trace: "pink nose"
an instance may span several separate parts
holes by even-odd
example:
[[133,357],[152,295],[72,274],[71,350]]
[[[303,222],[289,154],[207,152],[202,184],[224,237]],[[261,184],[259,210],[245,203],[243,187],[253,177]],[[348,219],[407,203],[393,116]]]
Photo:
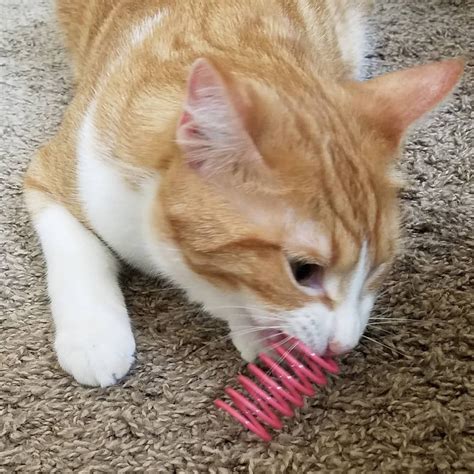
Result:
[[328,347],[330,354],[337,355],[343,354],[350,351],[351,348],[342,344],[337,341],[333,341],[329,343]]

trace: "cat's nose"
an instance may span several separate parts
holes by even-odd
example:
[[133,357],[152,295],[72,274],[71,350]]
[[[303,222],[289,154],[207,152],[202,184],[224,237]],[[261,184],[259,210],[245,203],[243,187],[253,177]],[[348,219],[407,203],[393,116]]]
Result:
[[349,345],[345,345],[337,341],[331,341],[328,346],[329,353],[332,355],[340,355],[348,352],[352,349]]

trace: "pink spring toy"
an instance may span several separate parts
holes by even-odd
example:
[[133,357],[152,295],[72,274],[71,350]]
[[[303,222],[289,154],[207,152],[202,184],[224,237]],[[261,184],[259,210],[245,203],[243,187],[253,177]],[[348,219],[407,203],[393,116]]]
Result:
[[259,382],[260,386],[248,377],[240,374],[237,379],[240,384],[250,395],[250,399],[231,387],[227,387],[225,391],[232,401],[233,406],[219,399],[214,402],[217,407],[226,411],[245,427],[253,432],[265,441],[269,441],[273,438],[262,423],[278,430],[282,428],[282,421],[275,411],[286,417],[290,417],[294,415],[293,407],[302,407],[304,402],[304,396],[311,396],[315,394],[314,384],[322,386],[328,382],[321,369],[333,374],[338,374],[339,368],[335,361],[327,357],[320,357],[299,340],[292,338],[287,342],[291,348],[291,353],[276,342],[269,345],[277,353],[284,362],[285,368],[267,354],[263,353],[259,354],[259,359],[269,370],[273,374],[273,378],[253,363],[247,364],[247,369]]

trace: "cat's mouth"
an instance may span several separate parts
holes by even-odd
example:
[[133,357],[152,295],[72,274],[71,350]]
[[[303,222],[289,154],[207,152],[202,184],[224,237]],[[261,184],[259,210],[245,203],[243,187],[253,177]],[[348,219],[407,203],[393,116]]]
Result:
[[262,329],[262,333],[263,343],[265,347],[270,348],[275,345],[281,345],[285,344],[285,340],[290,340],[290,336],[279,330],[271,329]]
[[[289,353],[295,348],[297,343],[301,341],[295,337],[288,334],[280,330],[270,329],[262,329],[261,333],[264,340],[263,343],[266,349],[270,350],[276,347],[281,347],[287,349]],[[333,353],[328,347],[323,354],[319,354],[318,351],[314,351],[319,355],[325,357],[334,357],[337,353]]]
[[265,347],[270,349],[276,347],[281,347],[287,349],[290,353],[299,341],[299,340],[293,336],[286,333],[280,330],[268,329],[262,329],[262,337],[265,338],[264,343]]

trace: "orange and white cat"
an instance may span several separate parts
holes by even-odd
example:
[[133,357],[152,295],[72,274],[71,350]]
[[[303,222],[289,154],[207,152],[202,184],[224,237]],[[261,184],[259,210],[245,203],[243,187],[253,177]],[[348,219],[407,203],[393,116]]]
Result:
[[355,346],[364,331],[380,281],[395,253],[398,233],[397,184],[393,170],[406,129],[448,95],[463,71],[462,60],[448,60],[389,74],[364,82],[358,82],[364,51],[364,19],[369,0],[57,0],[57,10],[73,60],[76,82],[75,96],[55,137],[35,155],[25,178],[26,201],[47,262],[49,295],[56,329],[55,346],[60,365],[82,384],[108,386],[125,375],[134,361],[135,343],[119,282],[117,256],[145,272],[170,278],[213,315],[228,321],[233,341],[245,359],[251,360],[260,349],[269,328],[299,337],[318,352],[344,353]]

